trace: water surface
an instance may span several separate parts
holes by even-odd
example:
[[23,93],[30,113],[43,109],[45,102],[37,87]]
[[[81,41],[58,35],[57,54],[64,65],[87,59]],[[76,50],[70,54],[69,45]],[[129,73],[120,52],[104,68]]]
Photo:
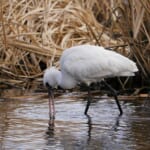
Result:
[[63,94],[55,98],[56,110],[56,116],[55,120],[49,120],[48,111],[48,100],[47,93],[43,92],[30,92],[32,91],[24,92],[21,90],[12,89],[10,90],[6,90],[1,93],[0,104],[0,149],[3,150],[63,150],[150,150],[150,108],[148,105],[144,106],[145,100],[140,100],[120,101],[124,111],[124,115],[120,117],[118,116],[119,112],[115,103],[114,99],[106,97],[101,98],[98,96],[94,96],[94,100],[89,110],[89,116],[84,116],[84,110],[86,105],[86,101],[79,97],[80,93],[76,92]]

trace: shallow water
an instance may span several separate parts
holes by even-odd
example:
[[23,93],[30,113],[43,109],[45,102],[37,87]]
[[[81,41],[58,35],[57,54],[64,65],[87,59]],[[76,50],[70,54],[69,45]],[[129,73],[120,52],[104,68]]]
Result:
[[107,97],[100,98],[97,96],[93,97],[96,98],[92,104],[89,110],[89,116],[84,116],[84,110],[86,105],[86,101],[85,101],[77,95],[82,94],[77,92],[68,94],[64,94],[61,96],[55,98],[56,114],[55,120],[49,120],[48,111],[48,100],[47,93],[23,92],[20,90],[15,90],[11,89],[1,93],[0,104],[0,149],[3,150],[73,150],[150,150],[150,107],[144,106],[145,100],[127,101],[120,101],[124,111],[123,116],[119,117],[118,115],[119,113],[116,105],[114,100]]

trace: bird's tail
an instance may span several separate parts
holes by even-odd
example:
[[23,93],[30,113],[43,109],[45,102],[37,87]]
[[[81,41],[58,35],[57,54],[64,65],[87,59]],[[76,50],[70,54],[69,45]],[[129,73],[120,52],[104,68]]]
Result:
[[118,75],[122,76],[134,76],[136,74],[133,72],[123,72]]
[[135,63],[133,63],[132,69],[131,67],[128,71],[122,72],[121,71],[120,76],[134,76],[136,71],[137,73],[138,71],[138,69]]
[[132,72],[138,72],[139,71],[137,67],[136,63],[134,63],[133,66]]

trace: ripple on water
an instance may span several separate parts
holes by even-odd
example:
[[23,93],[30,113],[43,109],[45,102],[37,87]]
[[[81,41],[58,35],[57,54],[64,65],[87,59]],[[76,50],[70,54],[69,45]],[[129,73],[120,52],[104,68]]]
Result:
[[30,98],[29,94],[27,99],[23,99],[4,100],[0,101],[0,143],[1,149],[5,149],[10,150],[14,149],[18,150],[31,149],[42,150],[40,149],[47,150],[49,149],[54,150],[70,150],[75,149],[80,150],[86,149],[91,150],[95,149],[96,150],[102,149],[103,150],[113,150],[111,149],[120,150],[128,150],[137,149],[148,150],[150,147],[149,143],[150,139],[149,123],[150,119],[150,111],[143,109],[142,102],[138,103],[136,101],[128,102],[121,101],[123,108],[124,112],[123,116],[119,117],[118,116],[119,113],[116,105],[114,100],[110,99],[105,99],[95,100],[92,104],[89,110],[90,116],[84,116],[84,110],[86,105],[86,101],[84,101],[80,98],[74,98],[72,93],[71,98],[67,95],[60,97],[56,98],[56,116],[55,121],[51,121],[51,124],[48,125],[49,121],[48,116],[48,98],[42,98],[38,99],[33,97],[32,93]]

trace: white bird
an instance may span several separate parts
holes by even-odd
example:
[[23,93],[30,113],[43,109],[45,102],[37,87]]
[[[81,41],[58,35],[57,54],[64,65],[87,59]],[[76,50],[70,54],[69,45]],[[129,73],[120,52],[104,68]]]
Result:
[[[89,45],[78,45],[80,46],[75,46],[67,49],[63,52],[61,57],[60,60],[60,67],[61,71],[58,70],[54,67],[47,68],[44,74],[43,80],[44,84],[48,87],[49,97],[50,118],[55,116],[54,100],[53,93],[53,88],[57,88],[57,86],[59,86],[64,89],[70,89],[74,88],[77,84],[82,83],[84,83],[89,87],[91,83],[103,81],[108,88],[110,89],[114,96],[120,112],[120,116],[123,112],[117,97],[117,95],[114,89],[104,81],[104,78],[106,78],[118,76],[134,76],[138,69],[135,63],[131,60],[115,52],[110,50],[106,50],[105,48],[99,46]],[[88,109],[90,105],[91,99],[90,88],[89,88],[88,93],[89,99],[88,97],[87,105],[85,110],[85,114],[87,114]]]

